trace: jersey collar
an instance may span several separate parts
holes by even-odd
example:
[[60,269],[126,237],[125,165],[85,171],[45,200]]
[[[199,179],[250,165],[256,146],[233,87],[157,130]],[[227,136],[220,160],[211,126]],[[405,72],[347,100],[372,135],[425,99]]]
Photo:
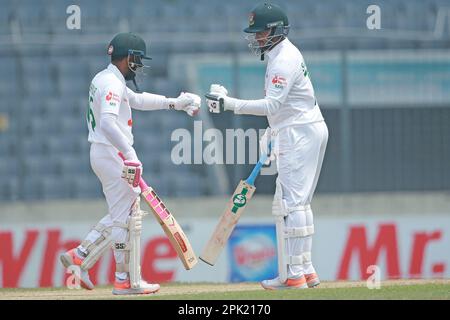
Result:
[[110,63],[107,68],[109,70],[125,85],[126,83],[125,79],[121,72],[120,71],[114,64]]
[[284,39],[269,51],[264,54],[270,59],[272,59],[278,55],[282,48],[288,44],[289,42],[290,41],[286,38]]

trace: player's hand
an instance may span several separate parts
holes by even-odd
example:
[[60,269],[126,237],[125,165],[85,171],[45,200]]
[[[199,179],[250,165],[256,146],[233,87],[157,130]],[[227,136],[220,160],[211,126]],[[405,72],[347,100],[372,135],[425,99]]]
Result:
[[194,101],[183,109],[189,116],[194,116],[198,114],[200,110],[201,102],[201,97],[197,95],[192,93],[186,92],[184,95],[192,98],[193,100]]
[[270,130],[272,129],[268,126],[264,133],[261,137],[259,142],[260,150],[260,156],[265,155],[267,155],[267,159],[264,164],[267,165],[272,161],[275,160],[275,153],[274,151],[276,142],[274,141],[276,137],[275,134],[275,130]]
[[124,160],[124,164],[121,177],[125,179],[130,185],[134,187],[138,187],[142,175],[143,169],[141,162],[136,158],[137,159],[128,160]]
[[173,109],[179,111],[184,111],[187,113],[191,116],[193,116],[197,114],[199,110],[201,101],[201,98],[195,94],[182,92],[177,98],[169,98],[169,109]]
[[228,97],[228,92],[226,88],[221,85],[217,84],[211,84],[209,93],[204,96],[207,98],[207,103],[209,111],[213,113],[219,113],[223,110],[234,110],[234,105]]

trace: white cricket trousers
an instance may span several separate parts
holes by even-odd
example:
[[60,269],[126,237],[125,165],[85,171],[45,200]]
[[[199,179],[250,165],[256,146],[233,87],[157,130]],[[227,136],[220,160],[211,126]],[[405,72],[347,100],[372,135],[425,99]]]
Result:
[[[296,210],[298,207],[310,205],[319,178],[328,140],[328,129],[324,121],[284,128],[280,130],[278,134],[277,162],[278,176],[278,180],[282,188],[282,197],[286,204],[289,212],[285,218],[285,225],[289,228],[300,228],[313,226],[313,214],[311,209],[306,210]],[[312,247],[312,235],[296,238],[289,238],[287,242],[287,252],[289,255],[298,256],[306,253],[310,255]],[[292,278],[305,274],[310,274],[315,272],[312,262],[308,262],[302,265],[288,265],[288,277]]]
[[[113,226],[114,222],[123,224],[127,223],[127,219],[131,212],[132,205],[140,193],[140,188],[133,188],[121,177],[123,166],[123,161],[118,155],[118,151],[115,147],[97,143],[92,143],[90,151],[90,161],[92,169],[99,179],[105,196],[108,208],[108,214],[101,219],[100,223],[112,228],[112,238],[114,243],[123,243],[127,240],[128,230],[126,229]],[[114,251],[114,256],[117,264],[125,262],[125,253],[122,251]],[[86,239],[93,242],[101,235],[96,230],[92,230],[88,235]],[[121,273],[122,274],[115,273],[123,279],[127,274]]]

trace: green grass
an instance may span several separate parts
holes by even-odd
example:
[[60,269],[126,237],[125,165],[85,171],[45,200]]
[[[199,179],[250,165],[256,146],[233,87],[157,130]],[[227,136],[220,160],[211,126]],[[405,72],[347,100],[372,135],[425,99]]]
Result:
[[[43,297],[50,299],[133,299],[166,300],[418,300],[450,300],[450,283],[424,283],[395,285],[391,284],[382,285],[381,289],[369,289],[363,285],[348,287],[336,287],[331,283],[324,283],[321,288],[300,290],[296,289],[286,290],[267,291],[252,285],[248,288],[237,285],[236,290],[230,287],[223,291],[223,284],[203,283],[201,291],[195,292],[199,284],[195,285],[183,283],[172,283],[164,284],[160,294],[145,296],[113,296],[111,292],[112,286],[98,286],[95,290],[88,293],[82,290],[69,290],[65,288],[5,289],[0,289],[0,300],[10,297],[38,298]],[[168,290],[163,289],[172,289],[173,294]]]
[[383,287],[371,290],[365,287],[313,289],[299,290],[284,290],[270,291],[260,290],[227,292],[213,292],[185,295],[187,294],[165,295],[157,295],[142,297],[144,299],[186,300],[240,300],[245,299],[268,300],[292,300],[329,299],[352,300],[411,300],[415,299],[426,300],[430,299],[445,300],[450,300],[450,285],[442,284],[425,284],[420,285],[412,285],[390,286]]

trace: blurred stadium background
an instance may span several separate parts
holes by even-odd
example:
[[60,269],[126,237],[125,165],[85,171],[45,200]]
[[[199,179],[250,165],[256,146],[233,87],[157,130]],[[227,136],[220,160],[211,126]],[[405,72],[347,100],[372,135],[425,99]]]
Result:
[[[96,1],[0,0],[0,219],[6,223],[14,209],[22,204],[31,209],[47,200],[66,200],[79,203],[102,199],[101,187],[90,167],[85,116],[88,87],[93,76],[108,65],[107,44],[117,32],[131,31],[140,34],[147,42],[149,54],[153,57],[149,74],[140,84],[145,91],[176,97],[182,89],[204,94],[210,83],[219,82],[230,88],[230,94],[243,98],[257,98],[262,96],[265,65],[249,52],[241,30],[246,26],[248,13],[257,2],[244,0],[200,0],[194,1],[172,0],[102,0]],[[437,195],[444,205],[436,209],[433,198],[424,207],[432,213],[450,213],[446,195],[450,188],[450,34],[450,0],[356,0],[338,1],[278,0],[278,4],[287,10],[291,25],[290,40],[301,49],[312,77],[319,103],[330,131],[330,139],[317,192],[317,196],[354,196],[366,204],[374,194],[408,194],[399,200],[405,202],[423,195]],[[144,164],[145,174],[159,193],[171,199],[228,195],[250,169],[249,165],[210,166],[206,165],[175,165],[169,160],[172,147],[171,134],[177,128],[194,129],[193,120],[183,114],[163,111],[149,112],[134,111],[135,146]],[[201,119],[222,130],[229,128],[266,128],[267,122],[263,118],[245,116],[237,117],[225,113],[218,116],[202,115]],[[73,3],[81,8],[81,30],[68,30],[66,8]],[[368,30],[366,8],[373,3],[381,8],[381,30]],[[274,189],[274,176],[263,176],[257,182],[258,194],[270,196]],[[217,180],[218,170],[225,170],[225,180]],[[217,203],[214,216],[222,211],[222,202]],[[262,214],[271,217],[267,208]]]

